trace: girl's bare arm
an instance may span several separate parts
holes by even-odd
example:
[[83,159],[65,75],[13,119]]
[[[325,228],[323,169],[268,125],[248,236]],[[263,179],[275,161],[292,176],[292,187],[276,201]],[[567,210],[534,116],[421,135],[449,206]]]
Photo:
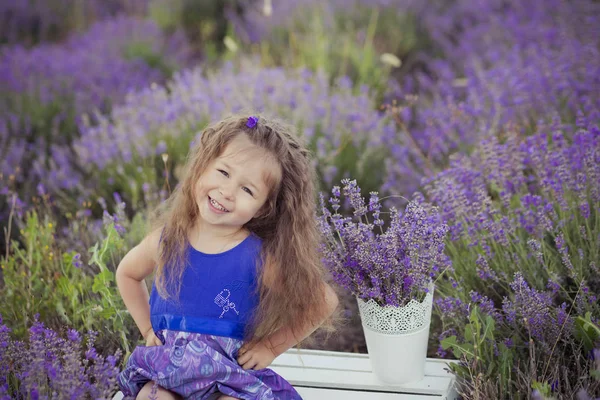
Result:
[[264,339],[252,347],[245,345],[239,350],[238,363],[245,369],[262,369],[268,367],[276,357],[283,353],[307,337],[319,327],[323,321],[331,315],[335,310],[339,303],[338,297],[330,286],[325,283],[325,300],[323,314],[321,320],[314,323],[307,323],[293,330],[291,326],[281,329],[269,337]]
[[144,338],[152,331],[150,320],[149,294],[144,279],[152,273],[158,261],[158,249],[161,230],[157,229],[144,238],[140,243],[129,251],[121,261],[116,272],[116,282],[120,293],[127,308]]
[[327,284],[325,284],[325,298],[324,309],[321,320],[316,323],[308,323],[293,330],[292,327],[284,328],[272,335],[267,340],[267,346],[271,349],[276,357],[291,348],[314,332],[322,323],[327,318],[335,311],[339,303],[339,299],[333,289]]

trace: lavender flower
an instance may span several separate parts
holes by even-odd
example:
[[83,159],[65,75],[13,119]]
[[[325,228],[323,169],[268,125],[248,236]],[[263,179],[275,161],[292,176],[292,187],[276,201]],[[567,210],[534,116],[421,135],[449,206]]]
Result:
[[81,260],[81,255],[80,253],[76,253],[73,257],[72,259],[72,263],[75,268],[81,268],[83,264]]
[[[227,63],[220,71],[208,74],[200,68],[179,71],[165,88],[157,85],[130,94],[125,104],[114,106],[112,115],[99,118],[98,123],[84,120],[81,124],[81,138],[73,145],[81,171],[89,178],[86,182],[108,192],[107,181],[109,177],[125,185],[124,196],[134,197],[135,189],[129,189],[131,181],[135,187],[147,182],[154,187],[163,183],[162,171],[146,168],[138,171],[137,166],[152,164],[147,161],[156,157],[156,148],[161,141],[168,143],[169,160],[178,165],[184,156],[179,146],[173,152],[173,143],[183,143],[187,149],[187,143],[193,142],[206,122],[231,113],[247,109],[279,115],[313,135],[310,139],[316,154],[316,170],[326,186],[346,175],[356,176],[369,185],[369,190],[377,187],[381,177],[367,162],[381,149],[381,139],[391,124],[376,108],[374,102],[367,93],[353,94],[352,90],[329,85],[326,75],[305,70],[290,71],[279,68],[263,69],[245,65],[236,70]],[[354,148],[359,156],[355,163],[339,165],[337,159],[341,147]],[[69,189],[77,189],[77,180],[71,185]],[[109,141],[110,146],[100,144]],[[294,105],[289,104],[293,97]]]
[[[348,197],[353,211],[352,218],[339,214],[337,208],[332,214],[327,207],[322,193],[320,203],[321,207],[318,223],[324,238],[320,248],[324,263],[330,270],[335,281],[362,299],[373,299],[383,305],[404,305],[410,300],[423,294],[446,260],[443,256],[444,244],[447,228],[440,220],[435,210],[418,198],[408,204],[404,213],[391,208],[388,226],[384,227],[379,218],[381,207],[376,204],[377,193],[372,193],[368,208],[355,180],[343,180],[343,195]],[[335,208],[339,203],[339,187],[333,190],[331,203]],[[373,217],[377,224],[368,221],[369,217]]]
[[[0,394],[18,398],[24,397],[53,398],[60,394],[61,398],[83,398],[110,399],[116,390],[116,379],[119,372],[117,361],[120,356],[120,351],[107,357],[99,356],[94,347],[95,334],[90,332],[87,337],[87,348],[86,355],[92,354],[95,356],[82,358],[82,338],[76,330],[69,330],[67,334],[68,340],[63,339],[54,331],[45,327],[37,318],[29,330],[29,341],[25,343],[12,340],[9,335],[10,331],[3,323],[0,316],[0,370]],[[8,375],[14,376],[18,383],[17,387],[12,385],[16,382],[5,380]]]
[[[445,165],[447,157],[485,139],[494,147],[493,137],[504,132],[507,125],[528,127],[555,114],[572,120],[580,110],[589,115],[600,108],[599,84],[600,52],[595,44],[599,19],[597,4],[589,0],[565,3],[558,0],[533,0],[526,9],[516,1],[497,2],[489,1],[473,3],[468,0],[458,0],[451,3],[441,1],[432,3],[404,2],[397,7],[415,14],[436,47],[445,55],[443,59],[428,58],[428,72],[404,79],[398,98],[417,93],[418,102],[402,107],[392,107],[390,112],[397,121],[399,132],[391,132],[386,141],[394,159],[389,161],[384,189],[411,192],[417,190],[420,180],[438,172],[439,165]],[[482,170],[487,178],[495,182],[512,180],[517,187],[525,183],[519,175],[513,175],[510,151],[498,155]],[[508,200],[508,192],[499,191],[502,200]]]
[[486,259],[486,258],[479,254],[476,263],[478,267],[478,268],[477,272],[481,280],[498,280],[498,278],[495,272],[490,267]]
[[[107,113],[115,105],[121,103],[130,91],[144,88],[155,82],[165,82],[169,70],[189,63],[189,48],[179,32],[167,37],[152,20],[121,16],[93,24],[85,34],[71,36],[62,44],[42,44],[30,49],[19,45],[4,47],[0,53],[0,148],[5,148],[8,156],[0,158],[0,172],[13,182],[0,182],[0,191],[9,192],[17,190],[28,203],[39,182],[44,182],[44,194],[52,193],[61,188],[81,188],[82,177],[76,165],[77,161],[70,146],[83,119],[95,121],[95,113]],[[19,168],[27,163],[28,169]],[[89,117],[80,117],[85,112]],[[146,62],[144,57],[152,59]]]
[[566,320],[563,307],[560,318],[553,314],[553,299],[550,294],[531,288],[520,273],[516,273],[513,281],[510,286],[514,294],[514,300],[504,299],[502,308],[503,312],[506,316],[508,323],[516,327],[521,326],[521,319],[529,331],[532,338],[536,339],[542,346],[550,346],[557,341],[563,324],[558,322],[557,318],[562,319],[562,322],[570,322],[566,329],[568,332],[572,327],[572,319]]
[[[546,234],[560,229],[561,219],[559,215],[580,215],[584,219],[588,219],[587,209],[600,200],[600,193],[596,194],[600,177],[600,159],[598,155],[600,144],[597,125],[591,123],[585,128],[580,128],[575,135],[572,144],[566,145],[567,135],[561,131],[556,133],[553,141],[548,142],[545,126],[541,126],[538,132],[524,140],[518,146],[496,143],[489,149],[489,141],[476,148],[472,155],[457,157],[449,168],[433,177],[424,181],[425,191],[434,204],[439,205],[443,218],[448,222],[453,239],[468,238],[474,241],[483,237],[493,239],[507,245],[507,238],[516,239],[515,232],[521,229],[527,232],[529,247],[536,259],[542,262],[540,241]],[[487,176],[481,171],[485,171],[492,160],[496,160],[497,168],[512,171],[505,179],[493,178],[493,174]],[[494,202],[487,187],[494,187],[498,192],[510,197],[517,207],[507,207],[504,199],[500,196],[500,202]],[[557,248],[563,252],[569,252],[558,235]],[[501,163],[497,160],[511,153],[511,161]],[[571,261],[561,252],[566,267],[571,268]],[[562,153],[564,157],[555,158],[554,153]],[[516,176],[521,177],[518,184],[512,178]]]
[[[598,319],[598,270],[596,260],[600,237],[598,230],[598,198],[600,133],[595,117],[584,118],[580,113],[576,127],[554,120],[552,124],[539,123],[537,131],[515,142],[492,139],[486,138],[468,155],[458,155],[451,160],[449,168],[424,181],[425,191],[432,203],[439,207],[443,219],[449,224],[451,236],[445,245],[454,262],[454,272],[438,283],[441,292],[450,296],[436,302],[444,330],[455,328],[457,342],[481,345],[468,337],[464,328],[469,316],[450,311],[454,297],[493,316],[495,333],[488,355],[469,365],[470,377],[483,373],[484,384],[507,393],[522,391],[521,384],[498,379],[498,374],[486,372],[500,366],[495,354],[510,343],[507,353],[529,376],[545,374],[554,377],[547,385],[549,390],[553,387],[558,395],[571,394],[569,389],[588,385],[593,379],[587,376],[588,365],[583,362],[580,338],[576,333],[575,317],[590,312],[593,321]],[[469,376],[461,376],[469,385],[474,383]],[[589,387],[595,395],[598,386],[592,383]],[[539,364],[555,366],[540,370]]]

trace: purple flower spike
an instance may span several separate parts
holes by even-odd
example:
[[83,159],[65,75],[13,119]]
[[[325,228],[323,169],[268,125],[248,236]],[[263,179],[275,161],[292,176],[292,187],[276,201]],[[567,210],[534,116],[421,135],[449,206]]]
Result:
[[250,116],[247,121],[246,126],[249,128],[253,128],[257,125],[259,118],[255,116]]

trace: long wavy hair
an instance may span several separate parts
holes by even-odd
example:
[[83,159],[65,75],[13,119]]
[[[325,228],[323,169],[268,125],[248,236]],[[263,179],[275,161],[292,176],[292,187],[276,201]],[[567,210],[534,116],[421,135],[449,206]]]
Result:
[[166,202],[153,225],[154,229],[164,228],[159,248],[159,262],[155,275],[155,283],[159,294],[164,298],[178,298],[182,274],[187,266],[185,253],[188,242],[187,234],[194,225],[199,215],[194,193],[194,185],[210,163],[223,152],[228,143],[238,135],[246,134],[253,144],[265,150],[279,162],[282,172],[280,182],[269,181],[270,192],[264,205],[255,218],[249,221],[245,227],[263,240],[260,261],[263,267],[259,271],[259,304],[245,337],[248,342],[255,343],[284,327],[290,327],[296,336],[308,324],[315,324],[325,318],[325,292],[323,283],[326,279],[326,273],[318,253],[319,234],[315,218],[315,175],[310,153],[294,134],[294,129],[277,120],[260,117],[255,127],[247,128],[248,116],[231,116],[204,129],[195,146],[189,154],[180,183]]

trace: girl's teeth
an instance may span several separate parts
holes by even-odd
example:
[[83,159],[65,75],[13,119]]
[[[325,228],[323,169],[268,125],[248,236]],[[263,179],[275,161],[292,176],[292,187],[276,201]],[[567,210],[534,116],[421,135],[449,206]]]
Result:
[[211,198],[211,200],[210,200],[212,205],[216,208],[222,211],[227,211],[227,210],[218,204],[215,200]]

